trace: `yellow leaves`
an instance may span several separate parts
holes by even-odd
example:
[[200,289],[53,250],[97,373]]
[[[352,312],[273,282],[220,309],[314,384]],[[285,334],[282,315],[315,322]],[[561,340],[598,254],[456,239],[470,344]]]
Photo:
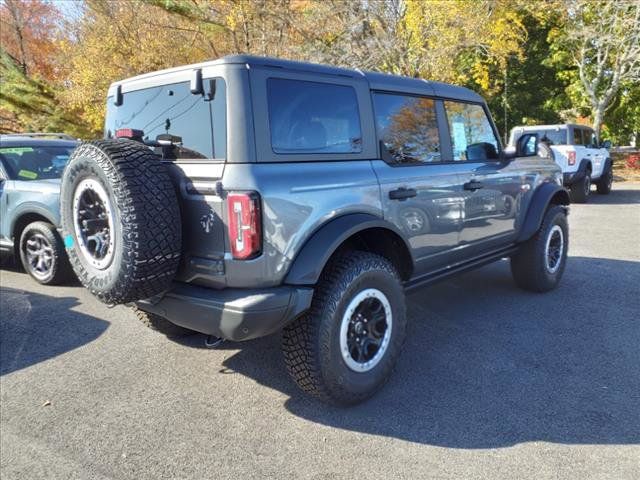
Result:
[[[504,66],[510,56],[522,56],[522,45],[526,40],[526,30],[522,21],[522,15],[516,7],[517,3],[511,0],[451,0],[447,1],[435,0],[407,0],[403,34],[410,44],[413,55],[421,59],[422,69],[416,73],[426,78],[464,83],[471,78],[484,90],[489,90],[494,82],[490,75],[490,66]],[[461,60],[462,55],[471,56],[475,59],[470,64]]]

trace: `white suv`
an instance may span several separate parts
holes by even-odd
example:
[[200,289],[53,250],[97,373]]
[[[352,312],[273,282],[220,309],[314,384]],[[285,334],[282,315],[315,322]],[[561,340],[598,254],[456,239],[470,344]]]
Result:
[[598,143],[595,133],[590,127],[573,124],[554,125],[518,126],[511,130],[509,145],[514,145],[524,133],[536,133],[540,142],[550,146],[555,162],[562,168],[564,185],[570,188],[572,201],[576,203],[585,203],[590,193],[592,182],[596,184],[598,193],[607,194],[611,191],[613,179],[612,168],[612,162],[608,150],[611,145],[609,141]]

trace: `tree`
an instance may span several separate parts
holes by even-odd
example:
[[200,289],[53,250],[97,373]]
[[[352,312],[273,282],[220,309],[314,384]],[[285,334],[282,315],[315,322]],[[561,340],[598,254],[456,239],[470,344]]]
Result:
[[[161,69],[202,61],[212,57],[215,50],[210,43],[203,40],[203,25],[179,18],[159,8],[139,2],[125,2],[114,0],[86,0],[84,16],[74,23],[72,34],[62,43],[60,59],[61,71],[65,79],[65,87],[60,94],[66,109],[80,112],[81,120],[87,125],[93,136],[101,135],[104,123],[107,90],[110,83],[129,77]],[[210,36],[213,43],[216,37]]]
[[581,92],[586,99],[586,104],[591,114],[596,135],[600,138],[603,121],[605,113],[615,99],[622,85],[628,82],[634,83],[640,81],[640,0],[565,0],[569,15],[569,23],[560,39],[564,44],[576,68]]
[[39,75],[50,81],[54,75],[54,52],[56,48],[56,41],[59,37],[61,16],[54,4],[40,0],[3,0],[0,4],[0,21],[3,26],[0,30],[0,41],[2,48],[19,66],[25,75]]
[[78,136],[85,136],[91,134],[75,112],[63,109],[56,89],[47,82],[36,77],[30,77],[24,73],[23,65],[3,51],[0,55],[0,74],[2,78],[2,87],[0,91],[0,117],[3,121],[0,125],[0,132],[29,132],[40,131],[63,132]]

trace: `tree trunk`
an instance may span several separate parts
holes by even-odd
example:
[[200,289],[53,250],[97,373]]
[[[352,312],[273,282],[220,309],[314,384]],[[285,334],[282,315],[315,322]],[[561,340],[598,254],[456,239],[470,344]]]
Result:
[[595,132],[598,143],[602,142],[601,141],[601,134],[602,124],[605,108],[601,105],[594,105],[593,108],[593,128]]

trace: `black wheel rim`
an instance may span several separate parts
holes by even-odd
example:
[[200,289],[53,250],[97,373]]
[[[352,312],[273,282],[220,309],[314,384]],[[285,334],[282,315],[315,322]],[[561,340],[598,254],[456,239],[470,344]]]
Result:
[[389,343],[392,326],[392,317],[390,305],[385,295],[377,289],[367,289],[355,296],[348,306],[343,317],[340,334],[340,346],[343,358],[348,367],[357,372],[364,372],[373,368],[383,358]]
[[555,225],[551,230],[547,239],[545,251],[545,259],[547,271],[553,274],[557,272],[561,263],[564,250],[564,235],[562,230],[559,225]]
[[51,273],[54,263],[54,254],[52,246],[46,237],[41,233],[34,233],[25,240],[24,251],[27,261],[27,267],[34,276],[39,279],[47,278]]
[[73,210],[75,231],[78,242],[79,250],[88,262],[98,269],[105,269],[111,262],[114,250],[113,228],[114,224],[111,207],[106,191],[99,182],[93,179],[85,179],[78,186],[74,194]]
[[585,196],[589,196],[590,192],[591,182],[590,176],[588,174],[585,178],[584,183],[584,192]]

